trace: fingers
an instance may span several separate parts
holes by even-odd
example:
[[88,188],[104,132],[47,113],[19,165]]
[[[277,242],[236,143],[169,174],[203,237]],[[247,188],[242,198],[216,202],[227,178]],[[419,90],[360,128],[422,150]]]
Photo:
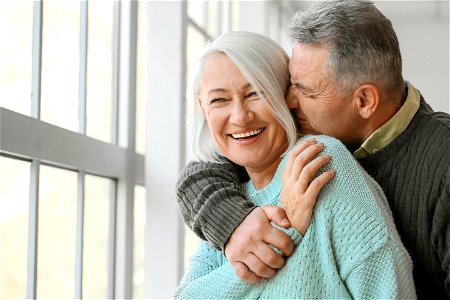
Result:
[[[273,270],[278,269],[284,266],[285,262],[285,259],[272,248],[268,244],[261,242],[256,247],[254,254],[267,266],[274,269],[271,270]],[[257,269],[251,268],[251,270],[255,272],[260,276],[266,277],[268,276],[264,276],[262,272],[256,272]],[[268,272],[268,270],[264,270],[264,272]]]
[[281,251],[283,255],[288,256],[292,255],[292,254],[294,250],[294,245],[292,241],[288,235],[282,231],[272,226],[271,227],[264,231],[264,237],[263,241],[268,244],[270,244]]
[[314,179],[310,184],[306,193],[308,194],[308,198],[313,199],[315,204],[315,199],[317,199],[317,197],[321,189],[327,182],[333,178],[337,171],[333,170],[329,170],[329,171],[323,173]]
[[321,156],[317,157],[311,161],[305,166],[303,168],[300,173],[298,177],[299,185],[302,185],[302,191],[306,190],[308,185],[309,185],[317,171],[326,164],[330,161],[331,157],[327,155],[323,156]]
[[268,220],[272,222],[281,227],[287,228],[291,225],[287,217],[286,213],[284,209],[280,207],[271,205],[260,206],[261,210],[262,209],[266,216]]
[[251,284],[255,284],[263,280],[264,278],[257,275],[251,271],[249,269],[244,263],[240,262],[231,262],[231,264],[235,272],[240,279],[246,282]]
[[323,150],[324,146],[322,143],[318,143],[320,144],[315,144],[310,146],[307,148],[300,154],[296,157],[293,163],[291,174],[291,177],[295,178],[299,178],[301,173],[303,170],[308,164],[319,152]]
[[269,278],[275,275],[276,271],[275,269],[270,267],[263,262],[260,257],[259,257],[252,253],[248,253],[245,257],[244,261],[243,262],[248,268],[251,272],[255,273],[257,276],[265,278]]
[[295,147],[291,152],[289,156],[288,161],[286,165],[285,172],[289,174],[293,171],[292,170],[293,163],[298,155],[304,151],[308,147],[317,143],[315,139],[311,139],[309,140],[303,141],[296,146]]
[[259,207],[253,210],[242,222],[235,230],[225,246],[225,255],[232,265],[238,277],[246,282],[253,283],[259,282],[263,278],[267,278],[273,276],[278,268],[284,265],[285,261],[283,257],[275,252],[267,243],[271,244],[279,249],[286,255],[292,254],[294,247],[289,237],[284,232],[272,226],[265,212],[274,220],[286,218],[286,215],[283,209],[273,206],[268,206],[263,208]]

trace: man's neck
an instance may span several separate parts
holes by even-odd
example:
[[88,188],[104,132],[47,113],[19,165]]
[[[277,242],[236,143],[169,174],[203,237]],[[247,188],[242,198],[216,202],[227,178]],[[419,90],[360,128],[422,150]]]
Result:
[[387,100],[380,103],[378,108],[374,115],[370,119],[367,124],[364,134],[361,139],[361,144],[373,133],[377,130],[392,118],[400,109],[403,105],[406,99],[407,95],[407,89],[405,84],[405,88],[400,92],[395,95],[390,97],[392,99],[388,99],[389,95],[383,95]]

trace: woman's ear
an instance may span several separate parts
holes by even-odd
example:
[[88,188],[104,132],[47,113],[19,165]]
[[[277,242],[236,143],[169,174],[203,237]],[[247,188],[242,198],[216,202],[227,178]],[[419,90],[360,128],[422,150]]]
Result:
[[360,115],[364,119],[369,119],[376,111],[380,103],[380,97],[381,95],[378,87],[372,84],[363,84],[356,89],[354,93],[354,98],[356,107]]

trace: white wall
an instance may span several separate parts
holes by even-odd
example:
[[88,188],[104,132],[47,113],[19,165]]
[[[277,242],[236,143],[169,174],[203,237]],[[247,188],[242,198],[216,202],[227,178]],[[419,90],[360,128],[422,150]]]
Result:
[[415,87],[419,89],[427,102],[431,105],[434,110],[441,111],[450,112],[449,93],[449,39],[449,2],[445,1],[377,1],[376,5],[392,22],[398,36],[403,59],[403,72],[404,78],[412,83]]

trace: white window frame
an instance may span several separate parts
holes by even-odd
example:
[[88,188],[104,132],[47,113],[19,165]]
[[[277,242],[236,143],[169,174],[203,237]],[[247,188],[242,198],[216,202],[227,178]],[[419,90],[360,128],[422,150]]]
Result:
[[133,218],[134,186],[145,184],[145,157],[135,152],[136,65],[137,1],[114,2],[114,15],[113,86],[117,88],[112,91],[113,111],[112,132],[117,134],[110,144],[86,136],[86,76],[87,54],[87,25],[88,1],[81,1],[80,31],[79,102],[79,133],[40,121],[42,45],[43,1],[35,1],[33,11],[32,87],[31,116],[26,116],[4,108],[0,106],[0,155],[12,158],[30,161],[29,224],[26,298],[36,299],[37,273],[37,264],[39,188],[39,171],[42,164],[68,169],[78,172],[77,238],[75,264],[75,298],[82,298],[82,259],[84,196],[84,176],[88,174],[106,177],[116,181],[116,193],[111,202],[109,247],[108,259],[109,263],[107,293],[104,298],[132,298],[133,246]]

